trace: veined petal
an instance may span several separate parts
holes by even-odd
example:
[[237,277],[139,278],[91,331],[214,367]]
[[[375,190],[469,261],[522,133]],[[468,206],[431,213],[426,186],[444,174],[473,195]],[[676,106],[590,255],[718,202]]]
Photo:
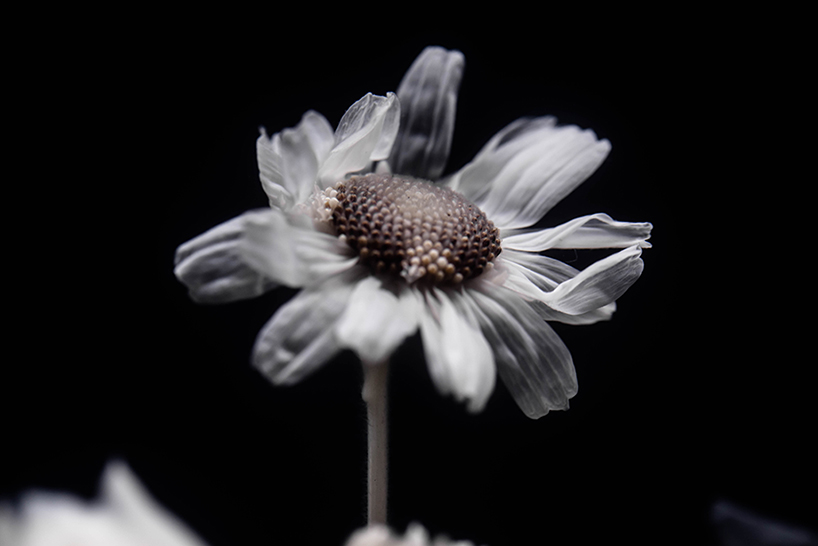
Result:
[[268,210],[248,217],[244,227],[245,234],[239,248],[243,260],[252,267],[266,276],[281,284],[292,287],[310,286],[325,277],[339,273],[353,266],[357,261],[350,248],[336,237],[313,229],[310,218],[299,214],[285,214],[277,210]]
[[257,156],[262,187],[267,194],[273,207],[288,210],[296,203],[301,203],[309,196],[313,189],[317,177],[318,169],[325,159],[333,145],[333,131],[326,119],[317,112],[307,111],[294,129],[287,129],[268,138],[266,132],[262,127],[261,135],[257,141]]
[[176,252],[174,273],[178,279],[188,287],[191,299],[200,303],[222,303],[255,297],[275,287],[276,283],[245,263],[241,255],[240,248],[244,233],[244,226],[248,219],[267,212],[251,211],[217,226],[179,246]]
[[360,171],[368,166],[370,162],[387,158],[397,134],[400,118],[400,107],[397,96],[393,93],[388,93],[386,97],[378,96],[368,93],[349,108],[340,121],[334,136],[334,146],[321,166],[318,175],[321,184],[327,186],[342,178],[348,173]]
[[573,315],[583,314],[613,302],[618,298],[638,279],[643,269],[643,263],[640,258],[641,250],[638,246],[633,246],[596,262],[585,269],[575,277],[562,283],[555,289],[540,299],[554,310]]
[[545,320],[561,322],[576,325],[592,324],[604,320],[609,320],[616,309],[614,302],[578,315],[571,315],[551,309],[545,303],[550,297],[547,293],[552,291],[562,283],[580,274],[579,270],[550,257],[511,250],[506,250],[498,260],[498,268],[506,268],[507,277],[502,285],[518,293],[525,299],[530,300],[533,309]]
[[507,162],[493,180],[488,194],[478,204],[497,226],[503,229],[520,228],[534,224],[549,210],[592,174],[606,157],[610,149],[610,143],[606,140],[599,141],[592,130],[580,130],[577,126],[552,127],[539,131],[539,140],[522,149]]
[[521,409],[529,418],[540,418],[553,409],[567,409],[569,399],[577,393],[576,375],[570,353],[557,335],[526,302],[507,290],[485,283],[476,283],[479,289],[463,292],[462,299],[474,309],[484,334],[494,352],[498,373]]
[[263,327],[256,340],[253,352],[253,365],[275,384],[292,384],[299,381],[335,356],[342,349],[334,334],[334,327],[347,305],[357,279],[356,272],[351,271],[343,275],[331,278],[322,284],[305,289],[278,310],[269,322]]
[[491,182],[495,179],[506,164],[525,148],[535,145],[544,133],[556,125],[556,118],[549,116],[538,118],[521,118],[511,123],[491,138],[470,163],[446,179],[445,184],[462,194],[470,200],[476,203],[484,197],[491,188]]
[[468,400],[468,410],[474,412],[481,411],[493,390],[495,382],[495,372],[494,355],[487,341],[478,328],[476,319],[471,309],[464,305],[455,306],[445,291],[436,290],[425,298],[418,292],[423,310],[420,315],[420,327],[425,355],[432,379],[441,394],[453,394],[458,401]]
[[381,286],[381,282],[374,277],[367,277],[358,283],[350,299],[349,305],[335,327],[335,334],[341,346],[355,351],[364,362],[377,363],[388,358],[403,341],[417,330],[419,309],[411,289],[405,287],[398,296]]
[[454,127],[457,96],[465,62],[463,54],[457,50],[449,51],[440,47],[427,47],[416,59],[403,78],[397,92],[401,105],[400,128],[389,158],[389,164],[394,172],[429,180],[437,180],[442,173],[449,155]]
[[650,248],[649,237],[653,226],[649,223],[618,222],[603,212],[577,218],[553,228],[521,233],[503,234],[503,247],[531,252],[537,252],[552,249],[626,248],[635,245],[645,248]]

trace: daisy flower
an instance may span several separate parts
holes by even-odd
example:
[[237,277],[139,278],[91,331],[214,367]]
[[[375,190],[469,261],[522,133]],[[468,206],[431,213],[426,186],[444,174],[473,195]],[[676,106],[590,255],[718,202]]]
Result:
[[[468,165],[441,180],[452,140],[457,94],[465,61],[462,53],[430,46],[415,60],[394,94],[366,95],[349,108],[334,131],[323,116],[310,110],[295,127],[270,136],[263,129],[256,145],[261,184],[270,201],[269,209],[251,211],[218,226],[178,247],[174,272],[197,302],[216,303],[255,297],[279,285],[303,289],[275,313],[256,338],[252,363],[276,384],[295,384],[345,349],[352,349],[368,367],[384,362],[406,338],[419,331],[431,377],[440,393],[450,394],[476,412],[484,407],[499,376],[527,416],[537,419],[552,410],[565,409],[578,387],[570,352],[547,322],[552,321],[581,325],[611,318],[617,300],[642,273],[641,249],[649,247],[650,223],[617,222],[604,213],[591,214],[545,230],[531,228],[557,203],[591,175],[608,155],[611,143],[575,126],[558,126],[554,117],[520,118],[496,134]],[[550,249],[598,249],[620,249],[581,271],[541,253]]]

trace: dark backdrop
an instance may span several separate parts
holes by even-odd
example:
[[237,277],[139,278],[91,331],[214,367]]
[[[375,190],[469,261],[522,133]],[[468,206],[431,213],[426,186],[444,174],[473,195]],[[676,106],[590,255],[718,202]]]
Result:
[[[484,412],[476,416],[434,391],[415,337],[394,357],[391,380],[390,522],[402,531],[409,522],[481,544],[587,544],[621,538],[633,544],[717,544],[708,514],[715,500],[728,499],[766,516],[814,527],[816,475],[810,429],[816,415],[807,360],[796,348],[799,321],[787,318],[780,270],[756,251],[768,247],[768,209],[753,187],[755,172],[739,154],[750,135],[734,125],[733,59],[743,59],[742,45],[724,56],[707,29],[602,27],[591,30],[566,21],[519,27],[450,27],[444,31],[382,23],[374,26],[342,19],[324,28],[299,20],[278,20],[263,32],[240,24],[148,26],[121,40],[114,29],[100,41],[75,37],[76,53],[58,49],[48,83],[46,120],[26,119],[31,135],[24,138],[27,197],[17,204],[27,218],[10,229],[14,281],[9,290],[15,303],[0,402],[4,421],[0,497],[10,500],[29,488],[60,489],[91,499],[105,461],[116,456],[127,461],[158,500],[214,546],[245,544],[339,545],[365,519],[365,416],[360,397],[361,371],[353,355],[344,355],[295,387],[274,387],[249,366],[250,349],[260,327],[294,291],[282,289],[255,300],[212,307],[194,305],[172,274],[174,248],[194,235],[267,201],[258,181],[254,144],[261,124],[271,133],[295,125],[308,108],[321,112],[333,125],[363,93],[393,91],[415,56],[428,44],[460,49],[467,58],[448,173],[464,165],[494,133],[518,117],[554,114],[563,122],[591,128],[614,145],[605,165],[546,217],[554,225],[585,213],[606,212],[618,220],[653,222],[654,229],[642,279],[622,297],[613,321],[586,327],[554,326],[573,354],[581,389],[568,410],[533,421],[521,414],[500,381]],[[589,256],[581,252],[560,257],[583,265]]]

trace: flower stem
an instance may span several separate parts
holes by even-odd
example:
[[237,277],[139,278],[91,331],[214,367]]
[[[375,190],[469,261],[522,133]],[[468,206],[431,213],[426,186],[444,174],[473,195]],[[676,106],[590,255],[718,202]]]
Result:
[[388,360],[377,363],[370,363],[364,362],[364,382],[362,396],[367,406],[368,429],[368,524],[386,523],[387,503],[387,392]]

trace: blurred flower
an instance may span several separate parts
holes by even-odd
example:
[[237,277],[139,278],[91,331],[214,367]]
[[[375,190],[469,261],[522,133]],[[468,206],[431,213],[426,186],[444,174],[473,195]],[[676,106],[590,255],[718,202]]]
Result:
[[712,506],[711,517],[723,546],[818,546],[818,536],[809,530],[796,527],[755,514],[726,500],[719,500]]
[[125,464],[116,462],[106,466],[101,482],[100,500],[89,502],[64,494],[36,492],[26,494],[17,510],[7,507],[0,506],[0,545],[9,546],[207,546],[180,521],[156,503]]
[[370,526],[356,531],[347,541],[346,546],[475,546],[469,541],[451,541],[444,537],[437,537],[430,542],[428,534],[424,528],[418,524],[411,524],[403,537],[398,537],[393,534],[388,527],[381,525]]
[[[306,112],[298,126],[269,136],[263,131],[256,145],[261,182],[271,209],[251,211],[218,226],[178,247],[175,272],[197,302],[226,302],[257,296],[280,284],[304,290],[279,310],[260,332],[254,348],[253,363],[277,385],[297,382],[348,347],[370,365],[386,360],[406,338],[419,330],[432,379],[442,393],[467,401],[470,411],[481,411],[493,389],[496,370],[525,414],[536,419],[555,409],[566,409],[578,386],[570,352],[546,321],[585,325],[611,318],[616,300],[642,273],[641,249],[648,247],[651,224],[619,222],[600,212],[548,229],[527,229],[596,170],[611,149],[608,141],[575,126],[557,126],[554,117],[518,119],[494,136],[469,164],[437,184],[448,157],[453,131],[457,93],[464,64],[462,53],[434,47],[424,50],[401,81],[397,94],[366,95],[348,109],[335,131],[318,112]],[[540,253],[550,249],[587,249],[591,248],[623,249],[581,271]]]

